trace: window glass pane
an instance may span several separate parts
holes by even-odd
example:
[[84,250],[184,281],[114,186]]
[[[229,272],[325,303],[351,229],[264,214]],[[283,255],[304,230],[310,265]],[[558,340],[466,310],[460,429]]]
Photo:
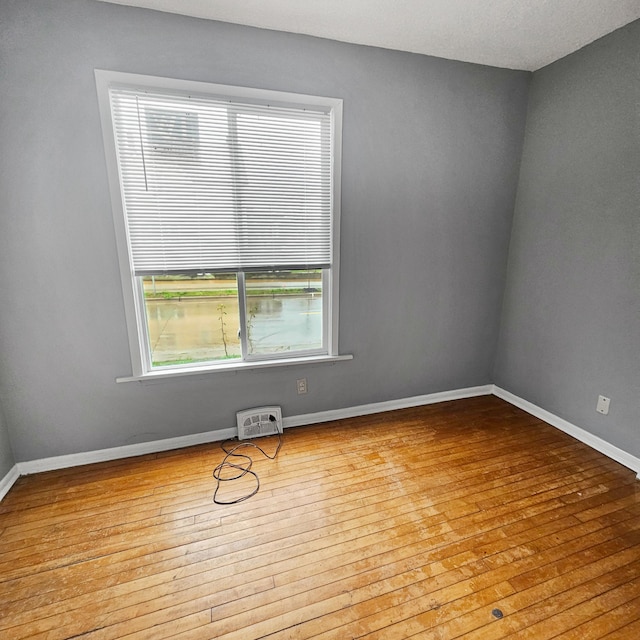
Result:
[[322,269],[306,271],[258,272],[245,274],[247,306],[247,347],[249,355],[266,354],[323,349],[323,337]]
[[238,334],[239,318],[236,274],[201,275],[147,276],[142,278],[152,367],[230,359],[242,357]]

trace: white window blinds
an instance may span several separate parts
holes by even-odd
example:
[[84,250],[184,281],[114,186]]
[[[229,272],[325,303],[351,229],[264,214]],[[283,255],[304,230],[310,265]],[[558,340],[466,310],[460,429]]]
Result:
[[149,275],[239,270],[322,268],[331,266],[331,200],[332,124],[331,111],[264,104],[119,87],[112,87],[109,92],[131,261],[136,275]]

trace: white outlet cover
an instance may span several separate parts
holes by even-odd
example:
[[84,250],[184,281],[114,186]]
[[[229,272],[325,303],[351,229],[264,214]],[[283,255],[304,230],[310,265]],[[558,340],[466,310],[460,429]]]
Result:
[[609,411],[610,398],[600,395],[598,398],[598,400],[596,408],[597,412],[598,412],[604,415],[607,415]]

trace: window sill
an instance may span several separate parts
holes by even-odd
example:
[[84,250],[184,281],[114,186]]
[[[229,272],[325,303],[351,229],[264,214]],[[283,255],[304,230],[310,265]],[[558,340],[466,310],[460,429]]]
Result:
[[116,377],[116,383],[133,382],[146,382],[161,381],[173,378],[198,375],[204,375],[215,373],[233,372],[286,366],[316,364],[321,363],[333,363],[341,361],[353,360],[353,354],[331,356],[325,355],[273,360],[256,362],[249,362],[245,361],[232,364],[197,366],[178,369],[155,371],[136,376]]

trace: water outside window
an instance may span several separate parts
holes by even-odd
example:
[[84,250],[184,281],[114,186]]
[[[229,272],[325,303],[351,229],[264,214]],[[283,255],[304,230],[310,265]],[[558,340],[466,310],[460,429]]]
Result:
[[238,336],[239,322],[236,274],[218,274],[214,276],[159,276],[143,278],[150,350],[153,366],[159,366],[195,363],[241,357],[240,341]]
[[307,272],[251,273],[246,274],[247,306],[247,347],[250,355],[263,355],[276,353],[315,350],[322,348],[322,272],[318,270]]
[[[237,278],[235,273],[196,276],[159,276],[143,278],[143,283],[152,367],[238,359],[242,358]],[[285,354],[322,348],[322,271],[276,272],[246,274],[247,314],[247,347],[250,355]]]

